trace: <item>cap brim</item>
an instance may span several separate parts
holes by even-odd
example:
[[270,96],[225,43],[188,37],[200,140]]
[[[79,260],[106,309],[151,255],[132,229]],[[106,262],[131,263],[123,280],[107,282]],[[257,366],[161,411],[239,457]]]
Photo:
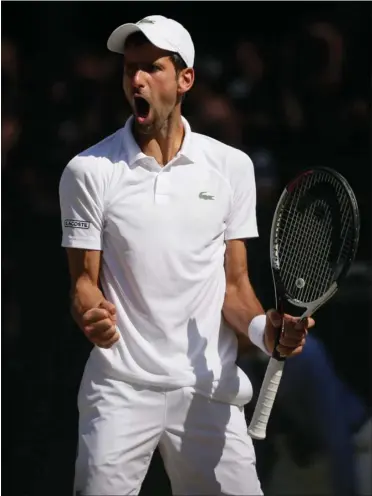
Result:
[[111,51],[117,53],[124,54],[124,48],[125,42],[128,36],[135,32],[142,31],[139,26],[133,23],[127,23],[120,26],[114,30],[108,39],[107,44],[107,48]]

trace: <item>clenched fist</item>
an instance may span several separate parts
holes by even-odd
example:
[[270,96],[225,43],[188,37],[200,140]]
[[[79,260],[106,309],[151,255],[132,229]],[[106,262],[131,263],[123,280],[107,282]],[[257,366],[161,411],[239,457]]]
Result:
[[99,347],[108,349],[116,342],[120,339],[120,335],[116,328],[116,309],[114,305],[106,300],[104,300],[97,308],[93,308],[85,312],[82,317],[82,329],[86,337],[95,345]]

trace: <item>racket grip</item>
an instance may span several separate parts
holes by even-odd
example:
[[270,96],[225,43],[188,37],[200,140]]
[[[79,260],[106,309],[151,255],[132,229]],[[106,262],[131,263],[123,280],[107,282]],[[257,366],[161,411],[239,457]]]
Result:
[[248,434],[254,439],[261,440],[266,438],[266,429],[281,379],[285,361],[279,361],[273,358],[270,358],[254,412],[251,422],[248,429]]

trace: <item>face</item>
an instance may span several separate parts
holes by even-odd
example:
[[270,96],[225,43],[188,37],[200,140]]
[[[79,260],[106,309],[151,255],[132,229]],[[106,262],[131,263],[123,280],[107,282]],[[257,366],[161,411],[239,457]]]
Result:
[[137,129],[141,134],[151,134],[161,129],[165,124],[180,101],[180,97],[190,89],[193,83],[194,77],[193,69],[188,68],[177,72],[168,52],[160,49],[149,43],[144,43],[139,45],[131,45],[125,49],[124,60],[123,88],[127,99],[132,109]]

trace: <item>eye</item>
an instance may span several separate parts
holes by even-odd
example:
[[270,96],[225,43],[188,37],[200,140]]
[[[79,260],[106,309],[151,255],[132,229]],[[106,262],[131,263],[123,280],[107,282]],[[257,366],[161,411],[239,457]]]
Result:
[[129,76],[132,77],[139,70],[149,73],[153,73],[157,72],[161,70],[161,68],[158,64],[154,63],[151,63],[147,64],[125,64],[124,67],[124,74]]
[[158,65],[154,64],[151,64],[148,69],[148,72],[153,73],[159,71],[161,69]]
[[136,70],[135,66],[134,66],[130,64],[124,64],[124,69],[123,71],[125,75],[129,75],[129,76],[134,74]]

